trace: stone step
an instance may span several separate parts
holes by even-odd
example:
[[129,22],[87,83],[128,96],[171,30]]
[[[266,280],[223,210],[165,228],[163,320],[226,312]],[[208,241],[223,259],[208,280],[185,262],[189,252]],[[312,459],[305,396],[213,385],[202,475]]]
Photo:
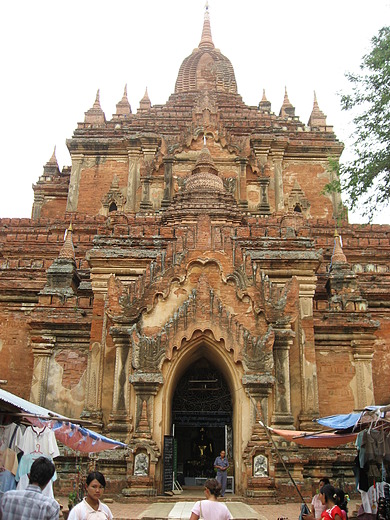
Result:
[[[188,520],[190,517],[192,508],[195,503],[196,502],[193,501],[189,502],[177,502],[176,504],[168,503],[162,503],[162,502],[151,504],[146,511],[142,513],[139,517],[140,520]],[[231,513],[234,520],[258,520],[264,518],[256,512],[256,511],[246,504],[241,502],[226,502],[226,505]]]

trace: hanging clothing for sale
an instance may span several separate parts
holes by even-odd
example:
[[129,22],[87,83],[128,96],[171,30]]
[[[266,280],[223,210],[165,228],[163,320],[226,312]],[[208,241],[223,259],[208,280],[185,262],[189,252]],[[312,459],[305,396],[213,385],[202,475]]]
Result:
[[15,423],[13,423],[6,425],[0,425],[0,451],[4,450],[5,448],[9,448],[13,450],[17,447],[23,436],[23,431],[22,427]]
[[22,437],[22,430],[15,422],[7,425],[0,425],[0,491],[5,492],[16,488],[15,476],[17,471],[18,466],[17,449],[16,445]]
[[[32,453],[23,455],[19,463],[15,479],[17,483],[17,489],[25,490],[29,484],[29,473],[32,465],[34,461],[40,457],[45,456],[42,452],[37,451]],[[52,498],[54,498],[53,487],[53,483],[57,478],[56,471],[52,478],[47,485],[42,491],[43,494]],[[52,461],[52,457],[47,457],[48,459]]]
[[25,431],[17,446],[25,454],[37,452],[41,452],[43,455],[53,459],[60,455],[54,432],[49,428],[45,426],[43,428],[28,426]]
[[[29,484],[28,474],[32,464],[37,458],[44,456],[51,460],[60,455],[54,432],[46,426],[41,428],[29,426],[25,431],[22,438],[19,443],[18,446],[24,453],[20,461],[16,475],[17,489],[26,489]],[[43,491],[44,495],[54,498],[52,483],[57,479],[56,472]]]

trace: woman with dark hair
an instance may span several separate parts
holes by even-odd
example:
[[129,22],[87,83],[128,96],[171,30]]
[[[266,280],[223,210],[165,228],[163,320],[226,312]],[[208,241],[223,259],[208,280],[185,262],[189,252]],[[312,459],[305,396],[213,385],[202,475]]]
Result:
[[108,507],[99,500],[103,494],[106,484],[103,474],[97,471],[93,471],[87,476],[86,483],[86,497],[69,512],[68,520],[85,520],[92,518],[95,520],[109,520],[113,519],[112,513]]
[[[326,505],[323,505],[321,501],[319,491],[313,498],[311,504],[311,512],[313,516],[314,516],[316,520],[320,520],[322,512],[326,509]],[[318,490],[319,490],[324,486],[331,483],[327,477],[322,477],[319,481],[319,486]]]
[[205,520],[230,520],[232,517],[226,505],[218,502],[217,500],[221,490],[221,484],[215,479],[208,479],[205,483],[204,491],[206,500],[196,502],[192,510],[190,520],[197,520],[201,518]]
[[[341,510],[339,506],[339,498],[334,487],[329,484],[325,484],[320,490],[319,497],[323,505],[327,506],[326,507],[325,511],[322,512],[321,517],[324,520],[343,520],[343,516]],[[303,520],[315,520],[314,515],[312,514],[303,515]]]

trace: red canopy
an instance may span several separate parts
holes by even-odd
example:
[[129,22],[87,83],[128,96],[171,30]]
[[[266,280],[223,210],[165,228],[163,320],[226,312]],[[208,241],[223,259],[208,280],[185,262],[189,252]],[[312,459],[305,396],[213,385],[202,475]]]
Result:
[[271,432],[283,437],[287,440],[294,442],[300,445],[308,447],[321,448],[334,447],[356,441],[357,433],[343,434],[337,434],[333,432],[318,432],[300,431],[276,429],[268,427]]

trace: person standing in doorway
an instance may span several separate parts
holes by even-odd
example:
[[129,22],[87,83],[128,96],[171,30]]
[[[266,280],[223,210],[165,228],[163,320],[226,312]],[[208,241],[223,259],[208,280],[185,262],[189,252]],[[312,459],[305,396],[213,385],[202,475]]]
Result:
[[225,494],[227,483],[227,470],[229,466],[229,463],[227,459],[225,450],[220,451],[220,456],[216,457],[214,464],[214,467],[217,471],[217,475],[216,479],[221,485],[221,496],[223,497]]

